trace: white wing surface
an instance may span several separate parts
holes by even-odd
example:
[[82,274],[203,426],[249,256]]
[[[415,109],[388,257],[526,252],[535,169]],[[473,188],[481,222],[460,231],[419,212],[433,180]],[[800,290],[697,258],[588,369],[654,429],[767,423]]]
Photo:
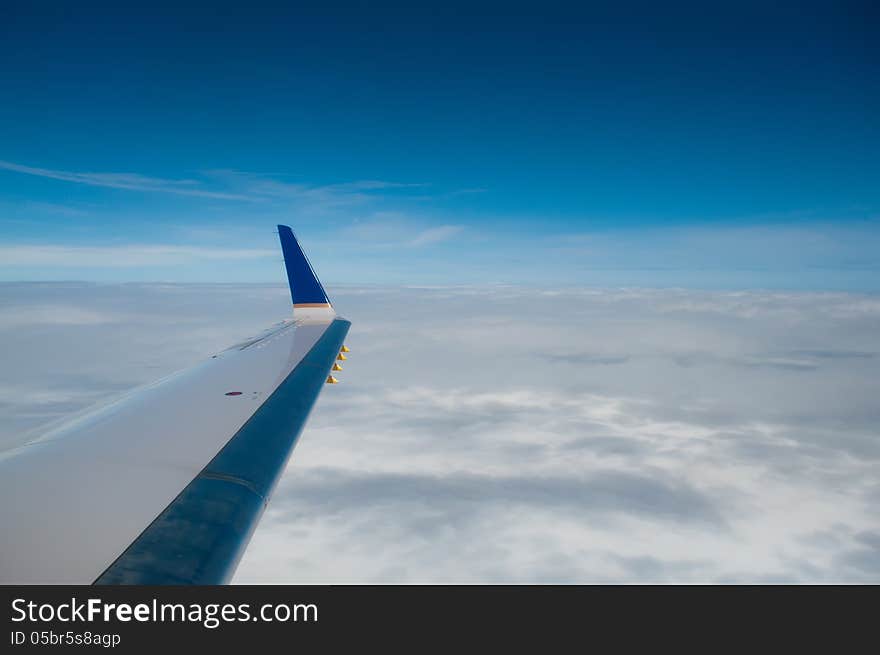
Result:
[[295,313],[258,336],[215,355],[196,366],[129,393],[109,405],[80,414],[35,439],[0,455],[0,584],[217,584],[229,581],[342,346],[351,322],[338,317],[289,227],[278,226]]

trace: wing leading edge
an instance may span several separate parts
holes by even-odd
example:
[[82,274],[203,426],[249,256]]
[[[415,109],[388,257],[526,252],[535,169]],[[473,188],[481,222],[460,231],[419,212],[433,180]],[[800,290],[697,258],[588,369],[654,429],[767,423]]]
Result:
[[5,499],[0,506],[0,583],[195,584],[219,584],[229,582],[295,445],[348,332],[350,322],[337,316],[290,228],[278,226],[294,304],[319,289],[326,304],[300,311],[263,336],[218,354],[199,365],[134,392],[111,405],[81,416],[18,448],[0,454],[0,491]]

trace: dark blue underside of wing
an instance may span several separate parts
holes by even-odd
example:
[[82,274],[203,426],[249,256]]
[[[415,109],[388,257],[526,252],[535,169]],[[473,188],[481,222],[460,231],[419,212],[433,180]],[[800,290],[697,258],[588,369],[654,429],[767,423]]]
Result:
[[262,514],[269,496],[282,472],[347,333],[350,321],[335,319],[305,357],[266,401],[214,458],[97,580],[95,584],[222,584],[229,580]]

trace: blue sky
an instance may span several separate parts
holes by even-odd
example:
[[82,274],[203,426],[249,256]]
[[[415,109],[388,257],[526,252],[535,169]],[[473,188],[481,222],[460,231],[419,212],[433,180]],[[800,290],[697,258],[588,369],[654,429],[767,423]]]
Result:
[[616,285],[880,290],[880,53],[871,32],[877,17],[864,2],[769,9],[737,3],[736,8],[663,7],[505,6],[336,7],[322,11],[257,3],[215,8],[26,3],[0,9],[0,279],[263,281],[282,279],[273,229],[278,221],[293,225],[327,281],[420,284]]

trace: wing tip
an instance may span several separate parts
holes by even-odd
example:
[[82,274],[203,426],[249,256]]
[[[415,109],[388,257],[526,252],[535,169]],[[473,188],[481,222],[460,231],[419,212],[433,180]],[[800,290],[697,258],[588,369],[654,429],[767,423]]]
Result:
[[278,224],[277,228],[282,249],[291,294],[291,298],[294,308],[332,308],[332,304],[290,226]]

